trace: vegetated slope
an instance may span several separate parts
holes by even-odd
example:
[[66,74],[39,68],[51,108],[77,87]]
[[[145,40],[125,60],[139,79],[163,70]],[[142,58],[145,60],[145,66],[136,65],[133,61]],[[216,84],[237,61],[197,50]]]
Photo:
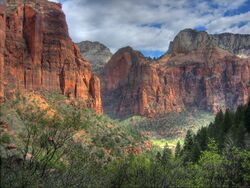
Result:
[[236,111],[232,111],[228,109],[223,113],[222,111],[218,112],[216,116],[214,121],[207,127],[202,128],[192,137],[192,133],[190,131],[187,133],[186,140],[192,138],[193,141],[189,147],[197,149],[190,151],[193,155],[190,160],[194,159],[199,157],[199,153],[200,153],[208,148],[209,139],[214,139],[217,145],[219,150],[222,151],[229,148],[236,147],[244,149],[250,150],[250,102],[246,105],[242,105],[238,107]]
[[91,70],[95,73],[99,75],[102,75],[104,70],[104,67],[108,61],[109,61],[112,56],[112,54],[109,48],[99,42],[83,41],[79,43],[76,44],[79,46],[82,56],[91,64]]
[[[67,122],[68,118],[78,124],[74,125],[64,125],[73,129],[69,132],[73,133],[72,138],[76,143],[79,142],[86,147],[94,147],[102,153],[103,151],[103,156],[106,160],[109,157],[122,155],[134,151],[139,153],[143,151],[143,142],[147,139],[143,137],[137,131],[132,129],[127,126],[120,125],[118,121],[115,121],[104,115],[98,115],[89,109],[84,108],[85,106],[84,101],[78,100],[71,100],[58,93],[44,92],[25,92],[25,93],[18,95],[15,100],[6,102],[6,104],[1,106],[1,126],[6,134],[13,133],[13,138],[17,138],[18,134],[25,133],[28,126],[37,126],[37,129],[41,130],[44,128],[48,128],[45,122],[54,126],[58,124]],[[39,121],[44,121],[45,125]]]
[[18,90],[38,90],[42,89],[54,92],[59,92],[71,98],[80,98],[86,101],[90,101],[88,106],[96,110],[97,112],[102,113],[102,103],[100,95],[100,82],[98,77],[92,74],[90,65],[85,59],[81,57],[79,48],[72,41],[68,33],[68,28],[64,14],[62,10],[61,4],[47,1],[48,0],[6,0],[6,6],[1,6],[0,11],[0,23],[1,27],[0,34],[0,86],[0,101],[4,97],[9,98],[13,97]]
[[[15,186],[38,186],[49,187],[63,186],[63,183],[70,187],[72,183],[76,183],[80,177],[79,183],[86,181],[85,177],[87,172],[89,181],[96,178],[95,173],[106,164],[119,158],[129,154],[139,155],[146,151],[151,149],[151,144],[146,137],[141,136],[138,132],[128,127],[123,126],[106,116],[96,114],[95,112],[85,108],[84,100],[79,100],[69,99],[62,95],[57,93],[47,92],[27,92],[17,95],[15,100],[7,101],[1,107],[0,115],[1,147],[1,159],[6,166],[1,173],[1,181],[4,188],[8,185]],[[68,182],[64,182],[65,177],[71,178]],[[62,176],[57,180],[56,176]],[[83,183],[88,185],[88,181]]]
[[135,115],[140,115],[149,117],[153,117],[170,112],[180,112],[191,107],[208,111],[217,112],[221,109],[234,108],[241,104],[247,104],[250,94],[250,74],[249,41],[250,35],[233,35],[223,34],[214,36],[204,32],[200,32],[189,29],[181,31],[170,45],[169,50],[165,55],[158,60],[150,60],[144,57],[140,52],[136,51],[129,47],[122,48],[115,53],[105,67],[105,77],[104,103],[105,109],[112,114],[121,117]]
[[129,124],[135,129],[139,131],[144,135],[160,139],[182,139],[185,137],[187,130],[191,129],[195,132],[202,127],[207,127],[214,118],[214,114],[204,111],[198,110],[194,110],[188,109],[190,110],[186,110],[179,113],[174,112],[168,113],[158,117],[152,118],[144,118],[139,116],[135,116],[122,121],[124,125],[125,124]]
[[[101,187],[162,187],[166,185],[170,187],[204,187],[208,186],[213,187],[220,185],[222,187],[238,186],[246,187],[250,186],[249,177],[249,163],[250,159],[249,144],[249,129],[250,105],[241,107],[235,112],[218,113],[214,122],[207,128],[203,128],[195,135],[188,131],[183,146],[177,144],[175,154],[166,145],[163,150],[156,150],[143,138],[135,131],[124,129],[108,118],[94,113],[88,110],[81,110],[81,102],[67,99],[62,95],[47,93],[42,94],[36,93],[26,93],[25,96],[17,96],[17,100],[7,103],[5,107],[1,109],[1,148],[3,155],[1,155],[1,187],[84,187],[88,186]],[[19,124],[20,130],[16,130],[11,127],[15,124]],[[138,149],[144,145],[144,149]],[[151,150],[147,152],[146,148]],[[19,137],[15,137],[18,133]]]

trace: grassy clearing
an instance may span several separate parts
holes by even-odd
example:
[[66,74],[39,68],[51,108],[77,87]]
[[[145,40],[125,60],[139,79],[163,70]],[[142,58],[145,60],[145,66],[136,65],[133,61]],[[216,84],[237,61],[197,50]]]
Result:
[[158,147],[162,149],[163,149],[166,144],[168,144],[168,147],[173,151],[174,151],[177,143],[179,141],[182,146],[184,142],[184,139],[181,138],[177,139],[178,138],[172,139],[168,139],[156,138],[152,138],[151,140],[154,146]]

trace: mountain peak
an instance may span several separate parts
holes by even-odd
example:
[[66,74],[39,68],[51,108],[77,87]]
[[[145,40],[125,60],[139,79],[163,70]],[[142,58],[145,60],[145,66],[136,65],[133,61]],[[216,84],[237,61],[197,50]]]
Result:
[[235,34],[231,33],[213,34],[209,34],[205,31],[199,31],[192,29],[188,28],[188,29],[181,30],[176,36],[172,42],[170,42],[168,53],[174,55],[183,53],[186,54],[192,51],[197,50],[201,50],[206,51],[209,49],[216,47],[220,48],[229,52],[235,55],[243,57],[250,57],[250,35],[248,34]]
[[83,41],[79,43],[76,44],[79,46],[80,50],[82,56],[89,61],[92,67],[92,71],[98,74],[101,74],[105,65],[110,59],[112,55],[110,49],[103,44],[99,42],[95,41],[96,42],[88,41]]
[[168,53],[174,54],[183,53],[188,53],[191,51],[199,49],[203,49],[208,47],[211,46],[211,37],[207,32],[194,30],[192,29],[184,29],[178,33],[174,39],[170,44]]

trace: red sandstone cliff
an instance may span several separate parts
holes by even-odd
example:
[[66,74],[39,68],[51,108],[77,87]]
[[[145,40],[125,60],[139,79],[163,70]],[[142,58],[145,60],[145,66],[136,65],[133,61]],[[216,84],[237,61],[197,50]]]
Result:
[[[86,101],[90,101],[90,106],[100,113],[102,112],[102,104],[100,96],[100,85],[98,77],[94,76],[91,72],[90,64],[81,57],[79,49],[70,39],[64,13],[62,11],[60,4],[49,2],[46,0],[8,0],[5,11],[6,19],[6,32],[4,32],[0,31],[1,41],[1,47],[4,40],[2,36],[6,33],[4,61],[4,77],[1,76],[7,84],[4,90],[6,95],[8,96],[15,92],[22,89],[35,90],[45,89],[51,91],[58,91],[72,98],[80,98]],[[5,22],[1,20],[0,24]],[[3,67],[2,62],[0,67]]]
[[241,104],[245,104],[250,98],[250,58],[240,58],[233,54],[219,47],[210,40],[210,36],[206,33],[188,33],[193,31],[185,31],[179,34],[171,45],[170,52],[157,61],[149,61],[145,59],[141,53],[135,51],[129,47],[121,49],[114,55],[105,67],[106,86],[104,94],[105,98],[104,104],[108,110],[112,110],[117,114],[122,116],[124,115],[137,114],[151,117],[163,113],[174,111],[181,111],[188,107],[193,107],[217,112],[219,109],[234,108]]
[[4,45],[5,41],[5,7],[0,5],[0,103],[3,102],[4,92],[4,87],[3,89],[4,83],[3,76],[4,60],[4,49],[5,43]]

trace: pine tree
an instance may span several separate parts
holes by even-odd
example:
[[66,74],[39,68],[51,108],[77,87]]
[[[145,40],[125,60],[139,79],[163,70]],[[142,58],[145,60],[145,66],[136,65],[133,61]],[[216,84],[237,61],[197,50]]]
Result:
[[189,131],[188,129],[187,134],[184,141],[183,151],[184,159],[183,158],[184,163],[192,161],[193,158],[192,153],[192,149],[194,145],[193,135],[190,129]]
[[244,148],[245,144],[245,136],[246,130],[243,124],[241,123],[238,127],[237,131],[236,132],[236,143],[238,147],[240,147]]
[[201,151],[202,151],[206,150],[207,146],[208,138],[208,132],[206,127],[202,127],[197,133],[195,137],[195,140],[198,144],[199,142],[199,144]]
[[228,132],[228,130],[232,127],[233,121],[233,113],[229,111],[231,110],[227,109],[224,116],[224,120],[222,125],[222,129],[224,134]]
[[170,161],[172,158],[172,152],[170,148],[169,149],[168,144],[166,144],[163,150],[162,158],[161,159],[162,163],[164,166],[168,165]]
[[216,115],[215,120],[215,122],[213,123],[217,124],[217,125],[222,123],[224,119],[224,115],[221,109]]
[[237,108],[237,109],[234,116],[234,123],[235,125],[239,125],[243,120],[244,122],[244,117],[245,113],[244,115],[245,107],[241,105]]
[[246,109],[245,114],[245,118],[244,119],[245,123],[245,127],[248,133],[250,133],[250,100],[249,102]]
[[158,161],[162,161],[161,160],[162,157],[160,152],[157,152],[156,156],[156,160]]
[[181,153],[181,146],[179,141],[178,140],[175,150],[175,158],[176,158],[180,157]]
[[184,148],[183,146],[184,151],[191,151],[194,143],[193,140],[193,134],[191,130],[188,130],[184,141]]
[[198,143],[195,143],[192,149],[192,160],[191,158],[192,162],[197,162],[199,160],[201,153],[201,151]]

